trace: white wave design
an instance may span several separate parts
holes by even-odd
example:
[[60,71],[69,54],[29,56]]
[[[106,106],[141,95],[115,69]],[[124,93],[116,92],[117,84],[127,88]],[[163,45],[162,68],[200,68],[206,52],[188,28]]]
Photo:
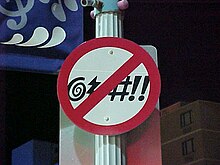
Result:
[[49,3],[50,0],[38,0],[41,2],[47,4],[45,3]]
[[5,44],[12,45],[19,43],[23,41],[23,36],[21,34],[17,33],[13,35],[13,36],[9,41],[5,42],[1,42],[1,44]]
[[64,3],[67,8],[72,11],[77,11],[78,10],[78,6],[76,1],[74,0],[64,0]]
[[49,33],[47,29],[43,27],[37,27],[34,31],[30,39],[27,41],[23,43],[20,42],[22,42],[24,38],[23,35],[18,33],[14,34],[12,38],[8,41],[4,42],[0,42],[2,44],[13,45],[25,47],[30,47],[37,46],[39,47],[36,48],[48,48],[56,46],[60,44],[64,41],[66,37],[66,33],[64,29],[60,27],[56,27],[53,29],[51,38],[49,42],[42,46],[39,46],[37,45],[40,45],[44,43],[48,40],[49,36]]
[[21,44],[17,44],[15,45],[27,47],[40,45],[41,44],[43,43],[48,39],[49,35],[49,34],[46,28],[42,27],[39,27],[35,29],[32,36],[27,42]]
[[55,27],[53,30],[51,40],[45,45],[38,47],[39,48],[47,48],[56,46],[60,44],[65,40],[66,36],[66,32],[60,27]]

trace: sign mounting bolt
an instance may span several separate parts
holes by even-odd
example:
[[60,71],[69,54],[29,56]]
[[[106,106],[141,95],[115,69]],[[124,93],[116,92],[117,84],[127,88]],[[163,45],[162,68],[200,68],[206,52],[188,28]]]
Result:
[[108,53],[111,55],[115,54],[114,53],[113,49],[112,51],[111,49]]
[[107,123],[108,122],[110,121],[110,117],[104,117],[104,119]]

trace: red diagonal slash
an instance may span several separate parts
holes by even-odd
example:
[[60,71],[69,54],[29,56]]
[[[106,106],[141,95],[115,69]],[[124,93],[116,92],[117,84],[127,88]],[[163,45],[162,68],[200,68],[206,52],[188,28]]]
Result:
[[125,78],[135,69],[142,63],[142,59],[138,56],[133,55],[129,60],[125,63],[114,73],[97,89],[83,102],[75,109],[75,115],[82,118],[84,116],[94,107],[107,95],[121,82],[122,82],[124,78]]

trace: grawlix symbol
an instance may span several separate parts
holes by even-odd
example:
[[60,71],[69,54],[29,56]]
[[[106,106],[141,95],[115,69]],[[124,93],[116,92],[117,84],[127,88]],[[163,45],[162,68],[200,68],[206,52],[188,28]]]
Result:
[[[120,101],[123,101],[125,97],[129,95],[129,92],[127,90],[129,85],[132,85],[131,96],[128,97],[129,102],[130,101],[133,101],[135,98],[135,96],[134,96],[139,85],[140,81],[142,77],[143,76],[135,76],[133,83],[133,85],[131,80],[130,82],[130,76],[128,76],[125,81],[123,81],[119,84],[118,85],[118,86],[116,86],[112,92],[107,95],[110,95],[111,96],[111,100],[109,101],[114,101],[115,96],[121,96]],[[145,98],[144,94],[145,94],[147,88],[149,83],[149,76],[145,76],[144,79],[144,80],[141,92],[141,96],[138,97],[139,102],[140,101],[143,101]],[[119,86],[124,86],[123,87],[123,88],[121,92],[118,91],[118,87]]]
[[149,77],[147,76],[145,76],[143,85],[141,93],[141,97],[140,95],[138,99],[140,101],[144,100],[145,97],[144,96],[145,93],[149,83]]
[[68,85],[68,91],[69,99],[72,101],[78,101],[84,97],[86,91],[86,87],[84,83],[82,81],[86,80],[85,79],[84,77],[80,77],[73,79]]
[[[130,84],[132,84],[131,80],[130,82],[129,79],[130,81],[130,76],[128,76],[125,81],[122,81],[118,86],[117,85],[115,89],[114,87],[114,89],[111,93],[107,94],[111,96],[110,102],[111,101],[113,101],[116,95],[117,97],[117,95],[120,96],[121,96],[120,101],[123,101],[125,96],[129,94],[129,92],[127,92],[127,89]],[[123,85],[123,89],[122,92],[117,92],[118,87],[119,85]]]
[[91,85],[90,89],[86,92],[89,94],[92,94],[96,88],[101,82],[98,82],[97,80],[97,76],[87,85]]
[[132,93],[131,91],[132,96],[129,97],[129,100],[132,101],[135,99],[135,96],[132,95],[134,95],[136,91],[138,86],[141,79],[141,76],[135,76],[134,83],[133,84]]
[[[137,96],[136,92],[138,87],[141,88],[141,92],[139,97],[138,98],[139,101],[143,101],[145,98],[144,94],[146,93],[147,88],[149,84],[149,76],[135,76],[133,82],[132,81],[130,76],[127,76],[125,80],[118,84],[108,95],[109,97],[110,95],[110,101],[114,101],[117,95],[118,96],[120,97],[120,101],[124,101],[125,97],[129,95],[130,95],[128,98],[129,101],[134,101],[136,96]],[[78,101],[80,100],[87,94],[91,95],[94,92],[101,82],[96,79],[98,79],[96,75],[88,84],[89,87],[90,85],[90,87],[87,91],[86,86],[84,83],[85,79],[84,77],[78,77],[70,81],[70,82],[68,85],[68,94],[71,101]],[[142,87],[140,84],[142,77],[144,78]],[[132,92],[128,91],[128,87],[131,86],[131,91]]]

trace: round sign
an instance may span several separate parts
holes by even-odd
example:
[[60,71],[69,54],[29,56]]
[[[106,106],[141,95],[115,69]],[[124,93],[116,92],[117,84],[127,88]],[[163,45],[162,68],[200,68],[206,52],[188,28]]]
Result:
[[58,97],[63,110],[72,122],[82,129],[95,134],[108,135],[114,135],[124,133],[136,127],[146,120],[153,111],[158,100],[160,91],[160,79],[159,72],[155,63],[151,57],[143,48],[131,41],[121,38],[108,37],[104,38],[99,38],[88,41],[84,43],[71,52],[71,53],[65,61],[58,76]]

